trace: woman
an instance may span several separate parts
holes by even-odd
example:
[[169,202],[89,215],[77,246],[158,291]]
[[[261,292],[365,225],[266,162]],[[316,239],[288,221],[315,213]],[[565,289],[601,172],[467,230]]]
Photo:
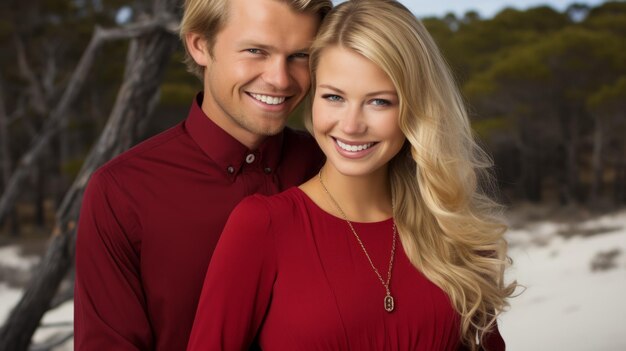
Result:
[[504,350],[504,344],[494,323],[515,286],[503,284],[503,272],[508,263],[503,235],[505,228],[496,213],[499,207],[478,188],[486,182],[485,171],[491,164],[474,141],[462,100],[440,53],[422,24],[402,5],[392,0],[353,0],[340,4],[328,15],[310,52],[313,104],[309,127],[328,159],[318,175],[299,187],[271,197],[254,196],[245,200],[233,211],[216,249],[207,274],[188,350],[246,350],[256,339],[263,350],[443,350],[470,349]]

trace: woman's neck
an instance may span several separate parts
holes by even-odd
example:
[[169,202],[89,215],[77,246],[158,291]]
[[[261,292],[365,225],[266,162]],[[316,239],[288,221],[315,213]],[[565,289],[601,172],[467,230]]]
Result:
[[325,165],[320,172],[320,177],[315,177],[300,187],[319,207],[332,214],[342,218],[342,215],[337,206],[344,212],[348,220],[358,222],[373,222],[385,220],[392,216],[392,202],[390,190],[388,173],[385,167],[370,174],[361,176],[348,176],[340,173],[331,166]]

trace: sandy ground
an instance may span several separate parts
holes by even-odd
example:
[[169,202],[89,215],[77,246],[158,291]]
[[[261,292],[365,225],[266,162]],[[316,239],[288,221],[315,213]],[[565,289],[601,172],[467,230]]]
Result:
[[[523,220],[523,226],[516,225],[506,234],[510,244],[510,255],[514,261],[514,265],[507,275],[507,280],[515,279],[527,288],[521,295],[512,299],[510,310],[504,313],[498,322],[509,351],[546,350],[590,351],[626,351],[626,303],[623,298],[626,287],[626,210],[574,223],[570,221]],[[70,301],[46,314],[41,327],[34,336],[35,344],[53,337],[63,337],[72,331],[73,307]],[[38,261],[35,256],[21,256],[19,247],[15,246],[0,247],[0,266],[28,270]],[[0,282],[0,321],[4,320],[20,297],[21,290]],[[71,338],[54,350],[59,351],[73,350]]]

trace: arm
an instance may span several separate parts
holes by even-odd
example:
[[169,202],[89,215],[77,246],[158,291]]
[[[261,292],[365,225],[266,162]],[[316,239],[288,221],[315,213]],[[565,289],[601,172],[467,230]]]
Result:
[[76,248],[76,271],[74,312],[75,350],[147,350],[153,348],[153,337],[147,317],[143,292],[140,279],[139,258],[132,241],[127,235],[129,231],[129,211],[123,194],[108,174],[98,171],[91,179],[84,195],[79,221]]
[[199,303],[187,350],[224,350],[228,351],[239,350],[248,350],[257,334],[270,302],[272,290],[277,272],[276,255],[273,234],[270,228],[271,223],[269,214],[263,200],[257,197],[246,199],[235,208],[228,220],[210,262]]

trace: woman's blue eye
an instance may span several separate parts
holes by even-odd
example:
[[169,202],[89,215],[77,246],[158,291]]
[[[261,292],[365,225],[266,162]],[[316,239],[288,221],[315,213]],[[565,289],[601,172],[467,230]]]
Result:
[[322,98],[332,102],[337,102],[342,100],[342,98],[340,96],[331,94],[326,94],[322,96]]
[[372,102],[373,105],[380,106],[388,106],[392,103],[390,101],[383,99],[373,99]]

